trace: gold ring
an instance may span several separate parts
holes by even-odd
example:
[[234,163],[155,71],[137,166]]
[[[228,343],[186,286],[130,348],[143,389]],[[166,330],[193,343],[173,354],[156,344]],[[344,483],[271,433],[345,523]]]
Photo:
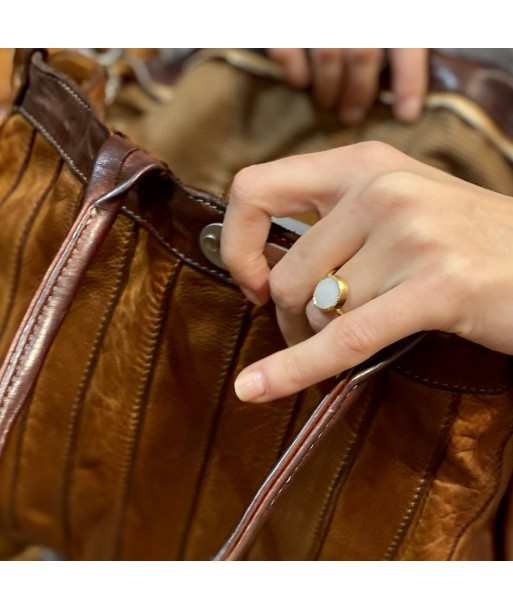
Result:
[[342,315],[341,307],[342,308],[347,299],[349,288],[347,282],[335,275],[335,269],[322,278],[316,285],[313,295],[313,303],[321,310],[327,312],[334,311]]

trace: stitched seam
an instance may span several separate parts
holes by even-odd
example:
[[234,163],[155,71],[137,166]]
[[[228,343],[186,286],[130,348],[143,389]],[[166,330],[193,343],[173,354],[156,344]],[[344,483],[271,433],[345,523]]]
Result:
[[[234,560],[233,556],[239,556],[241,543],[245,545],[245,540],[252,529],[252,526],[260,513],[266,510],[266,504],[277,482],[271,483],[271,487],[257,504],[252,503],[252,507],[248,508],[252,513],[244,523],[248,511],[243,515],[241,523],[235,530],[227,543],[228,548],[226,552],[223,548],[217,556],[217,560]],[[335,410],[330,407],[327,412],[331,412],[331,414],[325,422],[321,430],[296,465],[271,502],[267,509],[270,510],[277,499],[286,486],[293,478],[297,470],[301,465],[322,435],[334,416],[338,414],[341,406],[360,385],[356,383],[349,391]],[[322,416],[326,416],[325,412]]]
[[148,351],[146,352],[142,368],[142,376],[135,401],[130,414],[127,439],[124,454],[124,463],[120,473],[121,481],[121,490],[119,500],[119,505],[114,523],[113,544],[112,548],[113,560],[117,560],[122,550],[122,532],[130,490],[138,443],[142,428],[155,366],[162,342],[165,315],[173,289],[179,277],[180,263],[174,261],[166,279],[160,298],[160,302],[155,303],[157,311],[149,337]]
[[36,63],[31,65],[44,77],[50,77],[66,91],[72,95],[87,111],[91,110],[91,106],[84,101],[71,87],[64,82],[56,75],[50,72],[45,71],[40,68]]
[[57,141],[43,125],[30,113],[25,108],[21,107],[17,109],[33,126],[37,128],[56,149],[67,162],[73,171],[83,182],[87,182],[87,177],[77,166],[71,156],[67,153],[65,151]]
[[[25,342],[25,344],[16,364],[9,382],[6,388],[5,394],[2,403],[7,403],[11,395],[13,386],[18,379],[21,373],[20,368],[25,362],[27,355],[27,351],[31,351],[32,343],[39,328],[41,319],[45,312],[56,289],[58,288],[66,270],[76,254],[78,246],[85,234],[92,221],[97,214],[97,210],[93,207],[88,213],[89,217],[82,228],[81,232],[76,241],[63,268],[61,270],[50,292],[46,297],[42,308]],[[7,413],[7,409],[0,403],[0,424]],[[0,439],[3,440],[7,431],[7,428]]]
[[41,195],[35,203],[29,214],[22,231],[19,240],[16,245],[14,262],[12,274],[12,280],[10,283],[6,303],[5,311],[2,322],[0,324],[0,337],[2,337],[10,317],[10,313],[18,285],[21,264],[27,239],[38,213],[42,205],[59,178],[63,163],[60,157],[56,168],[48,184]]
[[124,206],[123,205],[122,211],[129,217],[136,221],[154,235],[159,241],[164,246],[182,260],[199,269],[216,275],[222,279],[231,283],[235,283],[234,282],[229,275],[208,267],[197,262],[193,259],[188,257],[170,244],[166,240],[157,230],[154,225],[131,210]]
[[278,498],[278,497],[285,488],[286,486],[291,480],[300,466],[307,457],[309,453],[314,447],[322,436],[326,430],[326,429],[333,418],[338,413],[341,406],[349,397],[354,390],[360,386],[357,383],[347,394],[339,405],[339,407],[334,410],[326,421],[322,428],[307,450],[303,455],[300,460],[296,465],[294,469],[285,482],[281,487],[279,491],[269,505],[272,506]]
[[[9,494],[6,502],[3,518],[5,528],[16,538],[21,540],[24,536],[19,524],[19,519],[16,514],[16,507],[17,503],[16,499],[19,487],[19,473],[21,457],[25,436],[25,431],[29,416],[29,409],[22,409],[22,413],[19,422],[15,440],[14,455],[11,471],[11,475],[9,487]],[[28,399],[30,400],[30,394]]]
[[[350,472],[352,463],[354,463],[354,452],[358,443],[362,441],[362,437],[366,431],[363,428],[372,414],[375,414],[376,408],[376,393],[374,388],[367,397],[365,406],[364,406],[357,422],[355,431],[351,434],[351,438],[328,491],[324,505],[319,517],[317,525],[315,529],[307,556],[311,556],[316,561],[322,550],[336,506],[336,501],[342,490]],[[336,491],[337,497],[333,498]],[[373,407],[370,406],[374,402]]]
[[218,425],[222,410],[222,402],[225,390],[230,374],[234,367],[235,359],[238,355],[237,347],[241,343],[242,335],[244,331],[245,322],[249,309],[248,302],[244,299],[239,308],[239,322],[234,329],[230,338],[231,349],[228,349],[220,369],[219,379],[212,394],[214,397],[213,401],[216,405],[211,419],[209,428],[207,432],[207,436],[202,448],[202,460],[196,474],[196,483],[194,496],[189,510],[189,514],[178,553],[178,560],[183,560],[186,553],[191,529],[193,525],[201,495],[202,485],[207,468],[208,458],[212,451]]
[[[0,337],[4,331],[9,318],[9,314],[18,283],[18,273],[23,253],[24,245],[38,211],[49,193],[59,178],[63,163],[59,158],[56,169],[49,183],[31,211],[30,215],[23,229],[22,234],[17,246],[16,258],[14,266],[14,278],[10,286],[7,305],[3,322],[0,326]],[[20,425],[16,440],[13,463],[11,470],[11,475],[9,487],[9,499],[7,503],[3,520],[8,530],[14,530],[19,527],[16,523],[15,511],[16,499],[18,486],[20,462],[24,437],[24,430],[28,419],[29,409],[25,409]]]
[[457,548],[458,544],[465,533],[477,520],[491,504],[497,493],[502,475],[503,469],[503,457],[505,449],[513,434],[513,422],[512,422],[505,437],[504,438],[499,447],[496,454],[496,461],[494,470],[495,480],[493,487],[488,497],[474,515],[461,529],[455,538],[452,546],[447,556],[447,560],[452,560],[452,557]]
[[436,441],[422,477],[417,487],[407,508],[404,516],[386,552],[384,559],[388,561],[393,560],[399,550],[401,542],[403,541],[408,530],[412,523],[415,512],[415,508],[417,508],[429,482],[432,482],[435,470],[438,469],[440,454],[444,452],[447,444],[447,435],[450,424],[453,422],[457,414],[458,406],[461,400],[461,394],[454,394],[442,421]]
[[[198,195],[194,195],[190,194],[187,190],[183,190],[187,198],[200,202],[207,206],[211,207],[222,213],[224,213],[225,210],[223,206],[215,203],[205,198]],[[275,239],[280,241],[286,245],[290,247],[292,244],[290,240],[288,240],[283,236],[276,236]],[[291,233],[299,237],[302,235],[290,229],[283,229],[290,233]]]
[[[79,432],[81,415],[87,392],[91,382],[97,363],[100,349],[107,333],[111,319],[119,300],[127,279],[130,266],[129,261],[131,232],[126,234],[122,246],[123,250],[117,276],[115,280],[115,287],[112,291],[98,328],[96,339],[92,347],[74,400],[71,408],[67,435],[63,458],[63,465],[62,488],[60,496],[60,506],[63,535],[63,547],[67,547],[71,536],[70,511],[71,500],[70,496],[72,481],[73,454],[76,448],[76,440]],[[132,258],[135,251],[135,246],[132,250]],[[133,223],[130,228],[134,227]]]
[[476,393],[482,393],[486,394],[491,393],[501,393],[508,389],[512,385],[510,383],[494,388],[483,388],[468,386],[453,385],[430,379],[426,377],[422,377],[400,366],[395,366],[392,368],[403,374],[409,376],[419,381],[452,390],[458,390]]
[[0,207],[5,203],[17,188],[29,164],[33,149],[35,141],[37,131],[32,127],[31,134],[29,140],[28,146],[26,152],[19,170],[15,177],[14,181],[11,186],[8,190],[5,195],[0,201]]

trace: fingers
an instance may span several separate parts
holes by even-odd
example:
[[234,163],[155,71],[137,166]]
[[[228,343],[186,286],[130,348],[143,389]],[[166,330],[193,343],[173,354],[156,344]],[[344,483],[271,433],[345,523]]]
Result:
[[[348,213],[349,202],[344,205],[341,204],[325,218],[314,226],[298,240],[283,259],[272,270],[269,278],[271,297],[276,306],[279,327],[288,345],[293,345],[308,338],[312,334],[311,326],[305,316],[305,308],[311,299],[317,282],[331,270],[337,268],[352,257],[362,246],[366,238],[365,223]],[[355,298],[351,293],[350,298]]]
[[[297,268],[301,269],[301,284],[312,287],[322,274],[340,265],[358,249],[364,234],[354,223],[358,206],[350,207],[351,201],[357,200],[360,192],[374,182],[365,199],[376,208],[390,202],[411,197],[411,186],[409,182],[403,187],[404,177],[396,172],[416,172],[421,175],[438,176],[439,180],[455,180],[449,175],[419,163],[387,145],[374,141],[312,154],[297,156],[248,168],[239,173],[234,180],[221,239],[221,255],[231,274],[251,301],[262,305],[270,297],[269,276],[270,271],[263,252],[272,216],[283,217],[313,210],[323,219],[342,198],[349,215],[340,218],[334,231],[328,228],[334,227],[333,217],[326,223],[321,221],[297,242],[288,256],[275,267],[275,275],[282,275],[283,281],[276,281],[276,293],[280,294],[280,282],[286,288],[291,278],[297,277]],[[289,293],[300,293],[296,284]],[[300,299],[304,305],[307,298],[305,291]],[[394,172],[383,179],[379,179],[385,172]],[[331,259],[333,267],[326,267]],[[351,197],[346,196],[351,189]]]
[[312,68],[313,92],[313,98],[316,104],[323,108],[329,109],[334,107],[337,103],[339,97],[344,75],[344,64],[346,49],[324,48],[310,49],[310,53]]
[[428,49],[411,49],[389,49],[392,77],[392,90],[394,94],[394,113],[398,118],[407,122],[412,122],[418,119],[421,113],[428,83]]
[[268,49],[269,56],[277,62],[283,69],[285,80],[292,86],[300,89],[305,88],[311,83],[311,76],[309,64],[305,49],[278,48]]
[[440,325],[440,316],[437,311],[438,307],[429,302],[426,289],[420,281],[403,283],[392,290],[331,322],[320,332],[307,340],[287,349],[277,352],[242,371],[235,382],[235,391],[241,401],[264,402],[290,395],[333,376],[364,361],[386,346],[419,331],[432,329]]
[[340,93],[340,98],[338,106],[338,113],[342,121],[348,124],[355,124],[361,122],[378,94],[378,80],[383,54],[383,49],[370,49],[347,49],[347,58],[344,76],[344,85]]
[[[263,253],[272,216],[283,217],[313,210],[324,216],[340,198],[352,180],[368,171],[369,164],[375,157],[376,163],[372,166],[374,171],[378,167],[378,145],[363,145],[337,149],[320,153],[301,155],[245,169],[235,177],[230,194],[230,201],[225,218],[221,241],[221,254],[224,262],[241,288],[252,302],[262,305],[269,297],[269,269]],[[388,161],[399,153],[388,147],[389,155],[379,155]]]
[[[317,48],[309,50],[309,55],[306,49],[268,49],[269,55],[282,66],[286,82],[297,88],[305,88],[311,84],[313,99],[319,106],[327,109],[336,108],[342,121],[348,124],[355,124],[361,121],[376,98],[378,91],[379,73],[384,49],[363,49]],[[395,97],[394,112],[397,118],[412,123],[420,117],[428,83],[428,49],[399,48],[389,50],[392,75],[392,90]]]

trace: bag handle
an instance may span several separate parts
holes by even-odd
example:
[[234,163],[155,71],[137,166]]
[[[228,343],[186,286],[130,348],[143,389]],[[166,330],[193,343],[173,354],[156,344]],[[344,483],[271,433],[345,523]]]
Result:
[[[108,234],[129,191],[140,178],[147,173],[165,167],[116,134],[109,137],[101,149],[78,216],[45,275],[29,306],[13,340],[0,371],[0,458],[3,452],[9,432],[34,385],[48,352],[70,306],[92,259]],[[113,166],[120,166],[120,181],[116,183],[116,172],[111,171]]]
[[222,548],[212,560],[219,561],[232,561],[241,559],[249,549],[260,529],[272,512],[276,500],[310,458],[322,440],[347,412],[356,401],[372,376],[387,367],[419,343],[427,333],[420,333],[396,343],[390,347],[381,351],[371,359],[347,373],[318,405],[267,477],[255,495],[248,508]]

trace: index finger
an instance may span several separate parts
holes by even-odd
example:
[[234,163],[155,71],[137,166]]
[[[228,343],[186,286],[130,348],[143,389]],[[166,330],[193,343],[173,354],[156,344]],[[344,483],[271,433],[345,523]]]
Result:
[[417,120],[420,116],[428,82],[428,50],[419,48],[389,49],[391,63],[392,79],[392,89],[395,97],[394,110],[398,118],[408,122]]
[[247,168],[238,173],[233,182],[221,238],[221,253],[224,263],[241,288],[254,303],[262,304],[269,299],[269,268],[263,253],[272,217],[283,217],[314,210],[322,217],[339,201],[349,188],[361,188],[386,169],[411,164],[412,160],[389,146],[374,142],[368,142],[321,152],[295,156]]
[[430,285],[418,281],[402,283],[391,290],[327,324],[319,333],[300,343],[271,355],[249,366],[240,373],[235,382],[235,391],[241,401],[266,402],[293,394],[361,363],[382,349],[401,339],[420,331],[437,329],[443,323],[446,307],[441,300],[434,306],[425,295],[431,292]]
[[247,296],[256,304],[262,304],[269,299],[269,268],[263,252],[268,235],[272,217],[284,217],[313,210],[322,215],[340,198],[343,185],[340,174],[341,164],[341,154],[337,149],[327,152],[297,156],[247,168],[238,173],[233,182],[221,238],[221,253],[224,263]]

